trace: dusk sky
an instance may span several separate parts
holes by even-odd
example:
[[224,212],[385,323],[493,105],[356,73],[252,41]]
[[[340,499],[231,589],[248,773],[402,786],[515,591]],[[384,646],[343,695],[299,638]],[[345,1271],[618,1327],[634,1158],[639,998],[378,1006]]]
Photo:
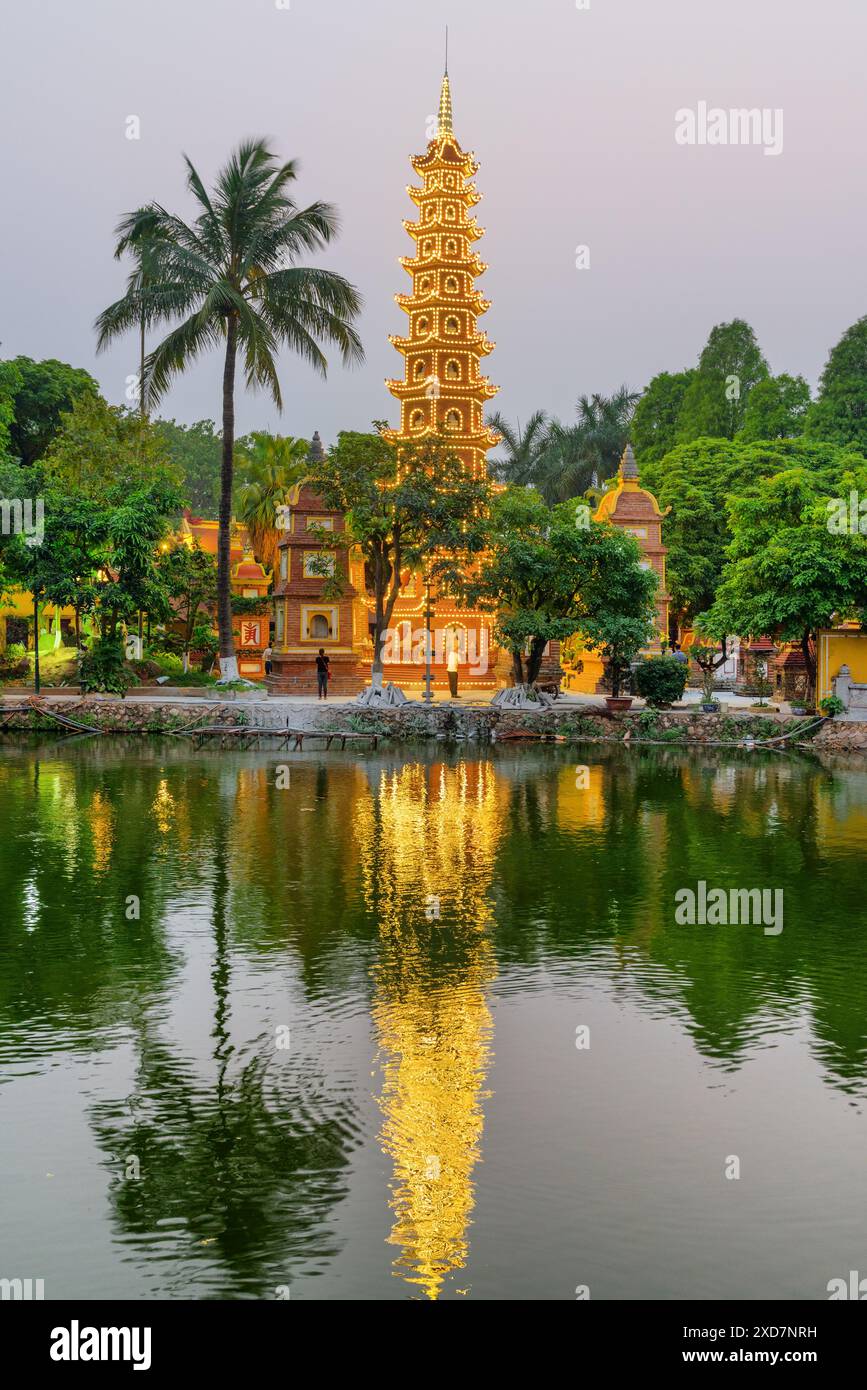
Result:
[[[364,366],[348,372],[334,359],[325,383],[288,354],[281,358],[282,417],[264,396],[238,392],[238,429],[265,428],[332,441],[340,428],[365,429],[374,417],[397,417],[383,378],[401,373],[401,360],[386,339],[406,324],[392,297],[410,286],[396,259],[412,250],[401,220],[412,216],[409,155],[424,150],[442,75],[444,26],[448,21],[456,135],[479,159],[481,254],[491,267],[480,285],[494,305],[482,324],[497,346],[485,369],[502,388],[493,405],[513,420],[540,408],[569,419],[579,394],[643,387],[655,372],[692,365],[714,323],[740,316],[752,323],[773,372],[803,373],[814,385],[830,347],[867,308],[865,161],[867,10],[863,0],[731,0],[723,6],[684,0],[589,0],[589,10],[566,0],[463,0],[461,4],[411,4],[390,0],[31,0],[4,7],[2,90],[2,356],[57,357],[92,371],[109,401],[120,404],[138,356],[133,338],[97,359],[92,320],[124,288],[125,270],[111,258],[118,215],[153,198],[188,216],[181,152],[187,152],[207,182],[242,136],[269,135],[279,156],[301,161],[297,200],[328,199],[339,208],[343,233],[320,263],[342,271],[363,293]],[[675,112],[701,104],[783,110],[782,152],[769,156],[761,146],[678,145]],[[220,364],[214,355],[176,382],[158,412],[185,422],[220,415]],[[590,246],[590,269],[576,269],[576,247]],[[126,139],[128,117],[140,118],[140,140]]]

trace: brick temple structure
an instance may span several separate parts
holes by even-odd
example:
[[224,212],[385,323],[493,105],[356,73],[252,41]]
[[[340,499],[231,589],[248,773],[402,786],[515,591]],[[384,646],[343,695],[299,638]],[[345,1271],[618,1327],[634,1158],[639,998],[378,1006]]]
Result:
[[[399,261],[411,280],[410,292],[395,297],[408,319],[406,334],[389,338],[403,359],[403,375],[386,383],[400,410],[399,425],[386,436],[394,443],[444,436],[473,478],[485,475],[488,452],[501,438],[484,420],[484,409],[498,389],[481,370],[494,345],[477,324],[490,305],[475,283],[487,268],[475,248],[483,232],[472,212],[482,196],[473,184],[478,166],[472,154],[463,150],[454,132],[449,75],[442,80],[437,128],[424,153],[411,159],[418,182],[407,189],[418,215],[403,225],[414,243],[413,254]],[[293,490],[286,511],[273,597],[275,622],[270,690],[274,693],[313,693],[316,689],[316,654],[321,646],[330,658],[332,694],[359,693],[371,680],[373,597],[367,593],[361,556],[339,545],[329,546],[325,532],[341,533],[345,523],[302,483]],[[422,574],[404,573],[384,649],[383,683],[392,682],[408,695],[419,696],[424,684],[428,600],[430,607],[433,687],[446,691],[448,652],[458,648],[460,694],[492,694],[512,681],[512,656],[496,649],[491,638],[493,615],[465,610],[445,594],[428,595]],[[633,534],[660,580],[657,637],[650,650],[657,652],[668,625],[668,596],[665,590],[665,550],[659,534],[663,515],[652,495],[640,487],[632,448],[626,447],[617,487],[603,498],[596,516]],[[543,659],[539,683],[560,680],[559,643],[550,643]],[[321,571],[329,564],[342,580],[340,600],[328,598],[329,581]],[[313,461],[322,454],[318,432],[310,449]]]

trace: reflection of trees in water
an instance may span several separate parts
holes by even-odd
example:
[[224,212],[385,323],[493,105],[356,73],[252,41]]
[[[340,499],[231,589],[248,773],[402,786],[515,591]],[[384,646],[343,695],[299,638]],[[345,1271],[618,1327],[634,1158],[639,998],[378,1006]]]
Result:
[[[161,847],[167,837],[154,812],[163,775],[153,759],[125,762],[122,747],[99,759],[80,744],[72,757],[64,747],[34,748],[4,749],[0,761],[0,789],[5,825],[4,853],[0,857],[0,955],[0,1012],[6,1021],[3,1033],[27,1045],[28,1026],[33,1019],[52,1031],[55,1046],[99,1046],[101,1030],[113,1029],[135,1017],[143,986],[152,996],[166,989],[178,963],[162,931],[162,920],[174,886],[161,867]],[[185,835],[198,818],[203,838],[208,817],[188,797],[179,796],[174,834]],[[125,916],[130,894],[139,898],[140,916],[136,921]]]
[[452,1272],[466,1266],[468,1228],[475,1199],[472,1173],[481,1155],[485,1074],[490,1064],[491,1021],[486,992],[496,972],[490,938],[491,910],[488,892],[502,821],[501,793],[490,763],[460,763],[382,767],[372,797],[358,804],[356,818],[365,905],[379,927],[380,943],[371,1009],[383,1055],[384,1082],[380,1102],[384,1117],[380,1140],[395,1165],[390,1199],[395,1219],[389,1239],[399,1250],[394,1272],[435,1300]]
[[213,961],[210,974],[213,996],[211,1076],[203,1080],[200,1065],[180,1058],[153,1033],[144,1015],[137,1032],[139,1059],[135,1090],[122,1105],[100,1103],[92,1108],[92,1124],[101,1146],[121,1172],[127,1155],[138,1157],[142,1178],[115,1182],[111,1194],[116,1221],[127,1238],[135,1238],[139,1249],[150,1244],[155,1259],[164,1254],[167,1229],[172,1232],[175,1259],[180,1230],[187,1241],[186,1261],[172,1265],[173,1294],[184,1296],[183,1281],[203,1281],[215,1296],[274,1296],[277,1286],[290,1283],[293,1269],[301,1261],[322,1262],[334,1254],[334,1241],[327,1234],[330,1213],[347,1191],[343,1170],[352,1138],[347,1103],[325,1099],[324,1084],[318,1096],[275,1048],[274,1033],[267,1033],[246,1049],[254,1054],[242,1063],[230,1041],[231,951],[228,903],[233,778],[223,770],[224,796],[215,803],[212,824],[213,879],[212,894]]
[[[867,834],[867,777],[849,761],[605,747],[495,750],[471,761],[457,751],[393,749],[365,757],[218,754],[140,740],[91,740],[74,748],[0,748],[0,791],[8,832],[0,867],[0,1011],[5,1045],[19,1057],[68,1046],[98,1048],[128,1027],[139,1055],[130,1103],[93,1105],[92,1124],[106,1155],[139,1155],[144,1175],[111,1190],[118,1230],[158,1256],[183,1229],[196,1277],[217,1291],[265,1292],[290,1278],[292,1260],[324,1258],[333,1246],[328,1220],[344,1193],[347,1156],[357,1141],[351,1107],[327,1081],[299,1091],[295,1071],[273,1055],[270,1036],[235,1053],[229,1040],[230,960],[299,962],[306,999],[322,1003],[368,994],[384,1060],[382,1142],[392,1161],[396,1272],[435,1297],[465,1261],[490,1050],[489,990],[498,968],[569,958],[575,971],[597,974],[654,1012],[676,1013],[704,1056],[735,1067],[774,1029],[789,1030],[809,1011],[814,1051],[834,1085],[860,1089],[867,1075],[865,938],[861,929],[863,834]],[[167,1042],[159,1029],[182,965],[172,926],[195,902],[210,904],[212,1042],[204,1065]],[[716,887],[786,887],[786,928],[774,939],[757,927],[677,928],[673,895],[701,879]],[[290,790],[275,787],[276,763],[291,767]],[[129,893],[141,898],[141,921],[123,915]],[[590,788],[575,788],[577,763],[590,766]],[[440,898],[440,920],[425,916],[429,896]]]
[[[508,813],[509,834],[498,857],[498,947],[518,959],[574,955],[605,976],[619,969],[661,1008],[685,1009],[687,1025],[702,1053],[735,1066],[770,1029],[792,1029],[805,1006],[812,1017],[813,1047],[835,1084],[863,1083],[867,1076],[865,941],[858,928],[861,869],[845,824],[867,815],[867,775],[850,773],[850,785],[842,793],[838,779],[817,761],[773,755],[601,749],[584,750],[604,788],[597,819],[576,826],[574,774],[576,754],[553,753],[535,788],[523,782],[513,790]],[[677,927],[674,922],[675,892],[703,880],[719,887],[784,887],[785,925],[780,937],[766,937],[760,927]]]

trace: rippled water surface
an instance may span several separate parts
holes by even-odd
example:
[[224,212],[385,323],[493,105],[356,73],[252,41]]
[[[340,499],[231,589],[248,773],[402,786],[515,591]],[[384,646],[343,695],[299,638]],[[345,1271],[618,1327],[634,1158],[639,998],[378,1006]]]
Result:
[[[862,764],[773,755],[605,749],[394,750],[364,755],[193,752],[178,742],[108,740],[0,745],[0,1123],[2,1134],[0,1277],[44,1278],[46,1297],[573,1298],[581,1285],[595,1298],[827,1298],[827,1280],[867,1266],[867,771]],[[674,894],[702,880],[712,887],[783,889],[784,927],[677,925]]]

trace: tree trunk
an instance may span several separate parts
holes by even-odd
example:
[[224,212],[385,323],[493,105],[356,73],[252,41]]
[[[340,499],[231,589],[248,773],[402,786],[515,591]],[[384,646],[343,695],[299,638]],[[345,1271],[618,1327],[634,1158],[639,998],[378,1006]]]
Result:
[[539,638],[532,638],[530,652],[527,661],[526,683],[530,687],[536,680],[540,670],[543,655],[547,640]]
[[233,641],[231,603],[231,524],[233,477],[234,423],[234,385],[237,342],[237,322],[232,314],[227,320],[227,338],[223,382],[221,490],[219,511],[217,589],[217,607],[221,681],[232,681],[238,679],[238,670]]
[[39,607],[38,590],[34,590],[33,595],[34,617],[34,686],[36,695],[40,694],[40,667],[39,644]]
[[524,684],[524,678],[522,656],[520,649],[513,649],[512,653],[514,681],[516,687]]
[[809,709],[814,707],[816,692],[816,661],[815,648],[812,642],[812,633],[808,630],[804,630],[801,641],[801,648],[805,663],[806,677],[805,706]]

